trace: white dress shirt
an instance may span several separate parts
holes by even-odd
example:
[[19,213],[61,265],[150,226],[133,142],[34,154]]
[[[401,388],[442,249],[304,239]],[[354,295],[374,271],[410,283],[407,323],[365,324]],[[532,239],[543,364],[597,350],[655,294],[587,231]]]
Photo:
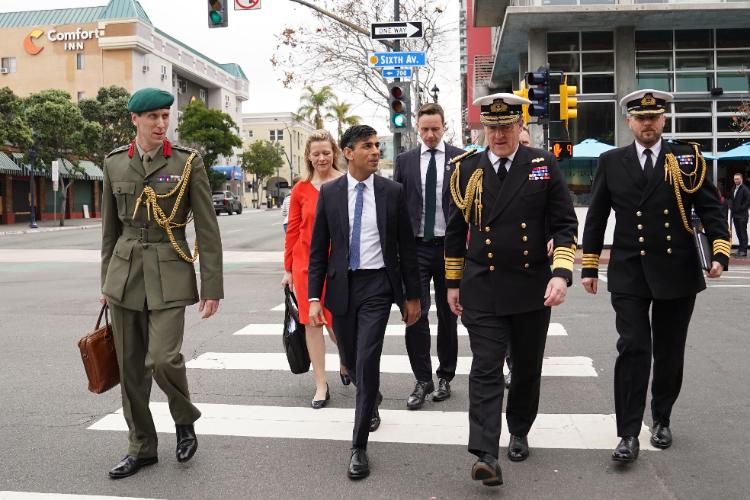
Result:
[[[445,236],[446,223],[442,206],[442,198],[445,160],[445,143],[441,141],[437,146],[435,156],[437,176],[436,203],[434,236],[441,237]],[[423,197],[420,228],[417,235],[419,237],[424,237],[424,232],[426,209],[426,181],[427,171],[431,155],[427,146],[422,143],[420,157],[420,166],[422,193]]]
[[[497,172],[502,158],[496,155],[490,150],[488,150],[488,156],[493,168],[497,174]],[[513,153],[505,158],[507,158],[507,162],[505,163],[505,167],[508,172],[512,164],[515,156],[518,150],[518,145]]]
[[[380,269],[385,267],[380,240],[379,230],[377,224],[377,217],[374,187],[374,176],[370,175],[366,180],[362,181],[365,185],[363,192],[363,208],[361,220],[360,245],[360,269]],[[347,172],[348,190],[349,239],[350,248],[354,222],[355,208],[357,193],[356,186],[359,182]]]
[[[647,156],[644,152],[647,148],[639,143],[638,141],[635,141],[636,148],[638,157],[642,170],[645,170],[645,164]],[[662,142],[660,139],[656,144],[649,148],[652,152],[651,159],[652,157],[652,166],[655,167],[656,165],[656,161],[660,153],[662,146]]]

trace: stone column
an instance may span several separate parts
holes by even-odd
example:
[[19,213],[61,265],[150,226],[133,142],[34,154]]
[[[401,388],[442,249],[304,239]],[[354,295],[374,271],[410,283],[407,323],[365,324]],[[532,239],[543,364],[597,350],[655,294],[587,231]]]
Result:
[[615,119],[615,132],[616,146],[623,146],[632,142],[633,138],[632,134],[626,123],[624,114],[619,104],[619,100],[627,94],[636,90],[635,42],[634,38],[635,34],[635,28],[631,26],[616,27],[614,34],[615,42],[615,98],[617,102],[617,111]]

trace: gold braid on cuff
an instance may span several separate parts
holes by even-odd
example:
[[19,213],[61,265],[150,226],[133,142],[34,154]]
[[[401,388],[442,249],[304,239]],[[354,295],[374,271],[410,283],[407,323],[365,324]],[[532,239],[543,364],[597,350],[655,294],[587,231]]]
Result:
[[721,239],[717,239],[713,241],[713,253],[718,256],[719,254],[724,255],[728,258],[730,256],[731,244],[728,240]]
[[555,269],[560,268],[568,270],[572,272],[575,260],[576,245],[572,245],[569,247],[555,247],[553,254],[553,261],[552,268]]
[[463,276],[464,262],[464,258],[457,258],[445,257],[445,271],[446,279],[453,280],[461,280]]
[[600,256],[599,254],[589,253],[588,254],[584,253],[582,257],[582,268],[587,269],[598,269]]

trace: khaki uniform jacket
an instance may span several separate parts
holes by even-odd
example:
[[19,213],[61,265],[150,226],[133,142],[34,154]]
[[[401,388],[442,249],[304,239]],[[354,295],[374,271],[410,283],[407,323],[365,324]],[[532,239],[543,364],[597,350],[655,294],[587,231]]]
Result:
[[[162,309],[195,304],[199,299],[194,266],[180,258],[171,244],[165,231],[154,222],[153,213],[149,221],[146,207],[142,205],[133,219],[136,201],[146,185],[151,186],[157,194],[167,193],[177,185],[182,176],[185,163],[194,150],[173,145],[170,157],[166,158],[161,147],[146,170],[138,152],[129,157],[127,146],[114,150],[105,158],[102,200],[102,253],[101,282],[102,292],[112,304],[136,311]],[[189,182],[174,221],[184,223],[192,210],[200,257],[201,289],[200,297],[204,299],[223,299],[223,279],[222,246],[208,179],[201,156],[193,158]],[[185,229],[173,229],[178,244],[185,254],[191,255],[192,251],[185,239]],[[177,195],[157,201],[167,215],[171,214]]]

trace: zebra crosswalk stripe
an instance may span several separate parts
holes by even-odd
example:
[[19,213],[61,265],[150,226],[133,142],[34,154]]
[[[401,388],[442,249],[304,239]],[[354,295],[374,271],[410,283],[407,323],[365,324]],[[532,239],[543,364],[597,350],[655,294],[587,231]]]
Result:
[[[272,336],[281,335],[282,329],[282,323],[267,323],[265,324],[249,324],[233,333],[233,335],[242,336]],[[563,325],[559,323],[550,323],[547,336],[568,336],[567,332]],[[388,336],[405,336],[405,325],[401,325],[387,325],[385,335]],[[469,336],[465,327],[459,323],[457,327],[457,336]],[[437,336],[437,330],[436,325],[431,325],[430,332],[431,336]],[[328,332],[324,330],[324,336]]]

